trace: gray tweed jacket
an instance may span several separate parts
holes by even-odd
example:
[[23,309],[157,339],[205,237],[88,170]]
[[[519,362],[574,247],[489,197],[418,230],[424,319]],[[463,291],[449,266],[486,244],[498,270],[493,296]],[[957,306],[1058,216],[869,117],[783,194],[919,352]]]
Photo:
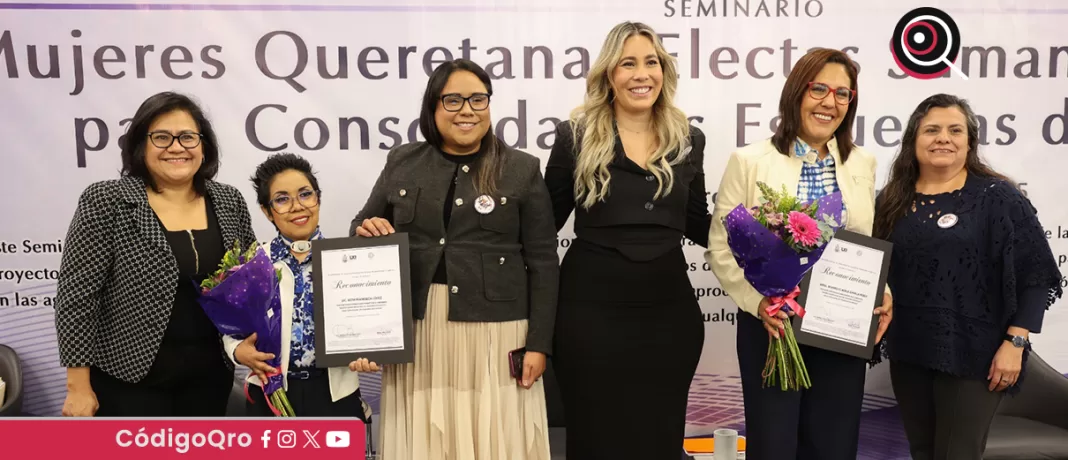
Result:
[[[179,274],[176,260],[148,202],[144,183],[133,176],[93,183],[82,193],[68,231],[60,266],[55,309],[55,318],[61,365],[65,367],[96,366],[111,375],[128,382],[138,382],[149,372],[164,337],[174,303],[176,281]],[[214,206],[225,248],[229,249],[237,239],[243,247],[256,242],[248,207],[240,192],[230,185],[207,181],[207,192]],[[230,366],[230,359],[225,359],[220,338],[220,358]]]
[[528,319],[527,350],[550,354],[557,301],[559,270],[558,243],[549,196],[537,157],[501,144],[502,176],[497,182],[497,193],[492,198],[493,210],[484,214],[476,209],[477,194],[473,180],[463,180],[463,175],[473,173],[479,163],[471,164],[469,173],[461,170],[453,199],[449,227],[444,226],[444,202],[457,166],[444,158],[436,148],[422,141],[398,146],[388,153],[386,163],[365,205],[352,221],[350,236],[366,218],[380,217],[390,220],[396,231],[407,233],[410,241],[411,277],[413,317],[424,319],[429,288],[438,264],[444,253],[449,287],[449,321],[494,322]]

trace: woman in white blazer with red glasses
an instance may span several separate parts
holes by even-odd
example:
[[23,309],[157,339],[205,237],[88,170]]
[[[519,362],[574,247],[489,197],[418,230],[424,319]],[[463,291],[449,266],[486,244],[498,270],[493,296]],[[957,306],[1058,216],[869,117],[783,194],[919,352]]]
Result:
[[[787,78],[779,102],[780,123],[773,137],[747,146],[731,154],[718,189],[706,258],[722,287],[742,311],[737,322],[737,352],[743,389],[748,460],[852,460],[856,458],[866,365],[863,359],[803,345],[799,347],[812,381],[812,388],[800,391],[784,391],[777,387],[762,388],[762,377],[770,336],[779,333],[787,314],[780,311],[775,318],[765,313],[770,301],[749,285],[731,252],[722,219],[740,203],[749,208],[760,204],[757,182],[764,182],[776,191],[784,187],[806,202],[840,191],[845,211],[845,229],[870,236],[874,214],[876,158],[852,142],[852,126],[857,108],[857,66],[844,52],[816,48],[801,58]],[[883,305],[873,314],[881,314],[878,337],[882,337],[891,318],[892,307],[888,290]]]

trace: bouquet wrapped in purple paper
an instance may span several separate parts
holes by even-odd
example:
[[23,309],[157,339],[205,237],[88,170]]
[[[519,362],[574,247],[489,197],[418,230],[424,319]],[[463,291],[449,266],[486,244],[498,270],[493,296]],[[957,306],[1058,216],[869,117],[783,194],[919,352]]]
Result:
[[[747,281],[761,294],[770,299],[770,305],[766,310],[771,317],[781,311],[792,312],[801,317],[805,310],[794,300],[800,292],[798,285],[804,276],[821,256],[826,245],[841,226],[843,209],[839,191],[812,202],[803,202],[784,188],[778,193],[762,182],[757,182],[761,195],[761,204],[750,209],[741,204],[724,217],[728,244]],[[786,325],[781,338],[771,336],[764,372],[764,386],[779,386],[783,390],[796,390],[812,386],[791,327]]]
[[[255,243],[244,251],[236,241],[234,247],[225,254],[216,272],[201,283],[202,293],[198,302],[221,334],[239,337],[246,337],[257,333],[256,351],[276,356],[266,363],[276,370],[281,366],[281,306],[278,287],[280,274],[266,253]],[[269,407],[278,416],[295,416],[284,390],[282,374],[276,372],[267,376],[267,382],[261,382]]]

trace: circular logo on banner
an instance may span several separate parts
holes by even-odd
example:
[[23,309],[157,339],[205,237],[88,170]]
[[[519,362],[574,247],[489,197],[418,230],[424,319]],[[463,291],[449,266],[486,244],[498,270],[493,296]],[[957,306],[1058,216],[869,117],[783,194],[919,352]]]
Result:
[[898,22],[891,38],[891,53],[899,68],[908,75],[920,79],[931,79],[940,77],[952,68],[962,79],[968,79],[955,64],[961,49],[961,36],[956,24],[948,14],[936,8],[930,7],[921,7],[906,13]]

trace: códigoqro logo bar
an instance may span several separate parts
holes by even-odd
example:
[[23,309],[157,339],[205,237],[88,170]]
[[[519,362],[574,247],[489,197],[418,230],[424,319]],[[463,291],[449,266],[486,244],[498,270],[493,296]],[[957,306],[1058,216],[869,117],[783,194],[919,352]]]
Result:
[[241,419],[118,419],[96,418],[0,418],[0,442],[6,458],[75,458],[91,452],[93,457],[102,457],[111,460],[192,458],[209,460],[220,459],[292,460],[294,455],[313,455],[316,460],[349,460],[365,457],[365,425],[358,419],[257,418]]

